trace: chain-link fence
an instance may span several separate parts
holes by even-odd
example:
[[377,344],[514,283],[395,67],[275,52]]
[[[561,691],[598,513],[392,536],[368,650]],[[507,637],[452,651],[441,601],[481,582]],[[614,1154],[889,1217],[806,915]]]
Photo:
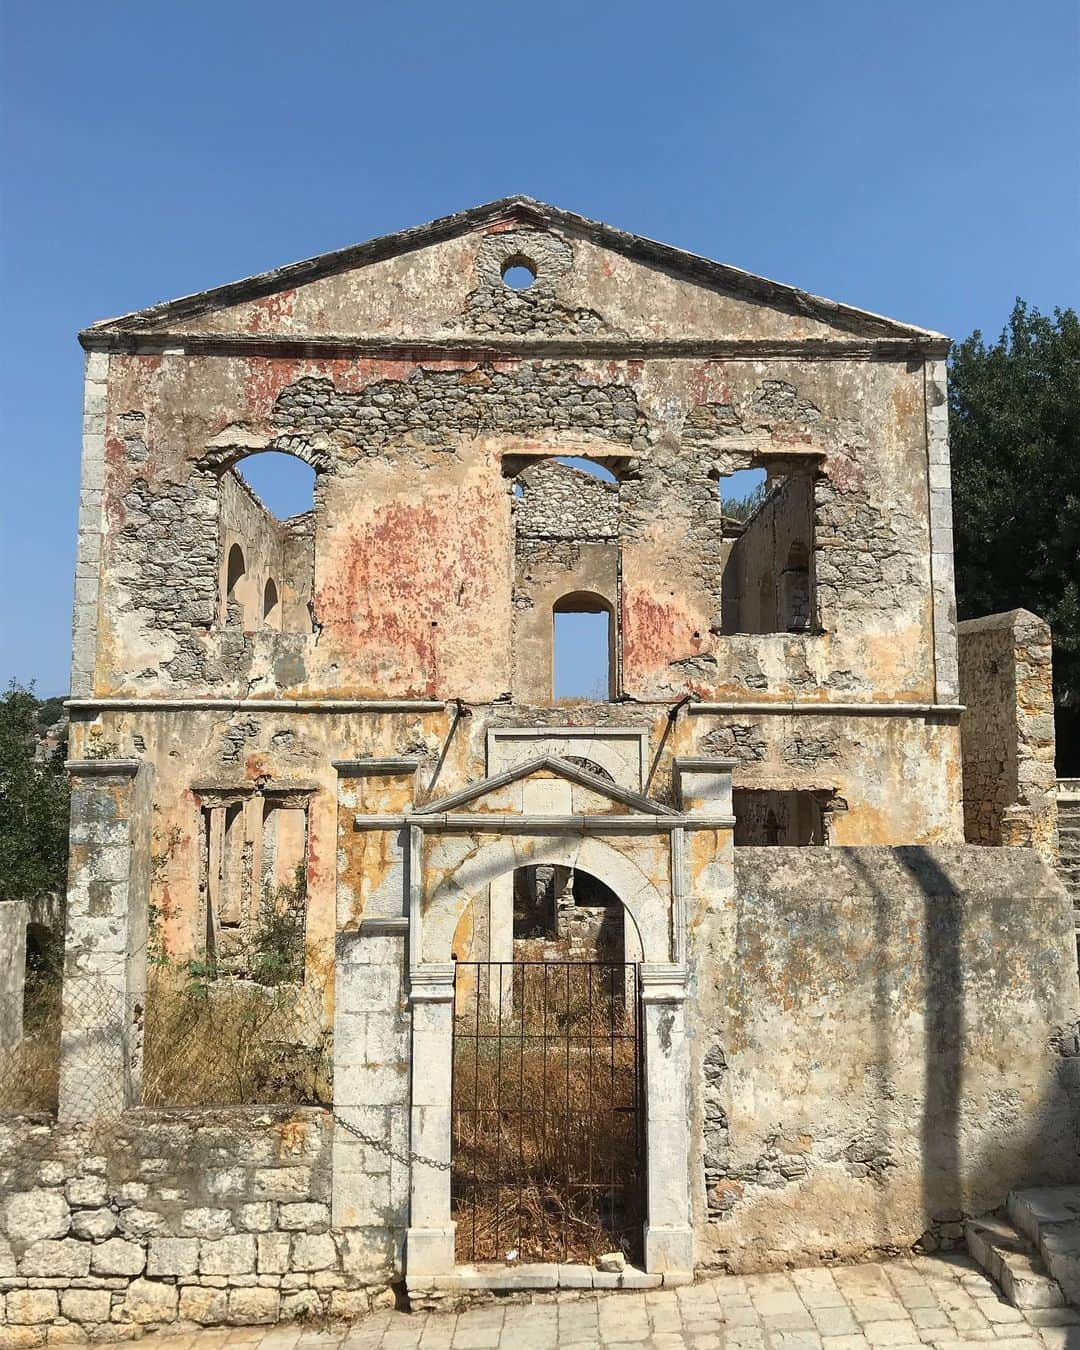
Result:
[[142,1098],[145,1105],[318,1104],[332,1101],[333,1041],[324,980],[267,984],[244,978],[212,978],[198,966],[159,965],[152,971],[147,990],[142,1066]]
[[[56,1111],[61,1091],[70,1114],[86,1120],[117,1115],[126,1105],[195,1106],[329,1103],[332,1099],[333,1059],[332,1021],[326,980],[318,977],[267,984],[247,978],[220,975],[195,962],[153,964],[144,995],[128,995],[119,972],[69,972],[62,985],[59,972],[27,980],[21,1032],[0,1046],[0,1116]],[[61,1027],[64,1033],[63,1073],[61,1069]]]

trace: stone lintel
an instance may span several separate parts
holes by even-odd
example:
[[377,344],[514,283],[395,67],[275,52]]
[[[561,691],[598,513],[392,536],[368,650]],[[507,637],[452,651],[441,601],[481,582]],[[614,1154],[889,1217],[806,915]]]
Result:
[[88,760],[69,760],[64,763],[65,770],[74,777],[135,777],[143,761],[124,759],[90,759]]
[[353,819],[356,831],[389,830],[411,826],[433,832],[461,831],[482,833],[603,834],[649,833],[686,828],[734,828],[734,817],[728,814],[695,817],[681,815],[648,816],[599,815],[591,816],[549,816],[470,813],[466,814],[409,815],[358,815]]

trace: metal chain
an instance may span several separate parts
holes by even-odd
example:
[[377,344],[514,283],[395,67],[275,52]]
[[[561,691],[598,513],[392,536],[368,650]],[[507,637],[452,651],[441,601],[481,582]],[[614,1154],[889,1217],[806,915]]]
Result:
[[414,1153],[400,1153],[384,1142],[366,1133],[350,1122],[346,1120],[336,1111],[331,1109],[330,1114],[332,1119],[348,1132],[361,1141],[387,1156],[408,1166],[418,1163],[431,1167],[437,1170],[448,1172],[452,1170],[452,1163],[438,1160]]

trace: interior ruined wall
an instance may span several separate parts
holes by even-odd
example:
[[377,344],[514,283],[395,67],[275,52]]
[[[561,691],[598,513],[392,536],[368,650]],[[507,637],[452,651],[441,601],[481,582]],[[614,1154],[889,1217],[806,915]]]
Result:
[[[673,700],[690,688],[706,697],[932,700],[932,640],[922,372],[889,362],[783,361],[508,362],[498,368],[465,363],[181,356],[112,355],[109,359],[106,498],[96,692],[180,695],[258,693],[286,696],[497,698],[511,689],[512,495],[503,456],[578,452],[619,463],[623,688],[631,698]],[[313,632],[224,643],[216,626],[218,550],[205,544],[206,525],[215,517],[216,465],[253,440],[301,454],[318,468]],[[715,476],[733,466],[732,439],[688,419],[703,404],[730,410],[719,429],[778,456],[805,449],[821,455],[822,475],[815,488],[816,580],[821,634],[722,636],[721,534]],[[163,543],[185,559],[191,583],[182,602],[167,594],[151,564]],[[123,441],[134,410],[143,414],[135,458]]]
[[[725,596],[725,613],[730,616],[730,631],[744,633],[765,633],[788,630],[785,618],[784,574],[793,544],[800,544],[808,557],[813,538],[813,486],[809,475],[789,478],[777,487],[755,513],[738,539],[733,543],[723,575],[723,586],[734,591],[731,604]],[[767,579],[767,600],[765,605],[761,581]]]
[[[219,593],[221,597],[220,620],[224,625],[245,630],[264,628],[263,613],[264,588],[268,579],[273,579],[280,595],[284,581],[284,559],[283,532],[279,523],[234,472],[227,470],[220,480],[220,544]],[[227,596],[227,572],[229,556],[234,545],[239,545],[245,560],[245,574],[235,588],[235,603],[240,612],[230,612]]]
[[697,985],[689,1005],[694,1010],[700,1154],[698,1230],[700,1262],[740,1270],[859,1257],[960,1237],[959,1219],[995,1208],[1017,1184],[1076,1181],[1076,1087],[1060,1048],[1080,1008],[1075,964],[1061,958],[1071,938],[1071,911],[1061,886],[1033,850],[959,848],[736,849],[734,907],[709,914],[692,929]]
[[964,821],[966,837],[971,843],[1031,845],[1053,860],[1057,851],[1057,823],[1051,634],[1047,623],[1028,611],[1018,610],[959,623],[958,628],[960,698],[964,708],[960,723],[963,764]]

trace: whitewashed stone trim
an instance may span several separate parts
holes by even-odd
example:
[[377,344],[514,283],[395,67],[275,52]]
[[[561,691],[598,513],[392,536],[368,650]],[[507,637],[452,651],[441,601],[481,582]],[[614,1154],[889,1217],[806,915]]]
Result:
[[948,416],[947,367],[944,359],[926,361],[925,369],[926,434],[928,466],[930,553],[934,636],[935,698],[940,702],[955,702],[959,695],[953,532]]
[[103,495],[105,475],[105,433],[109,356],[102,351],[87,354],[85,370],[80,493],[73,612],[73,651],[71,673],[71,692],[77,696],[93,693],[96,661],[101,552],[104,529]]

